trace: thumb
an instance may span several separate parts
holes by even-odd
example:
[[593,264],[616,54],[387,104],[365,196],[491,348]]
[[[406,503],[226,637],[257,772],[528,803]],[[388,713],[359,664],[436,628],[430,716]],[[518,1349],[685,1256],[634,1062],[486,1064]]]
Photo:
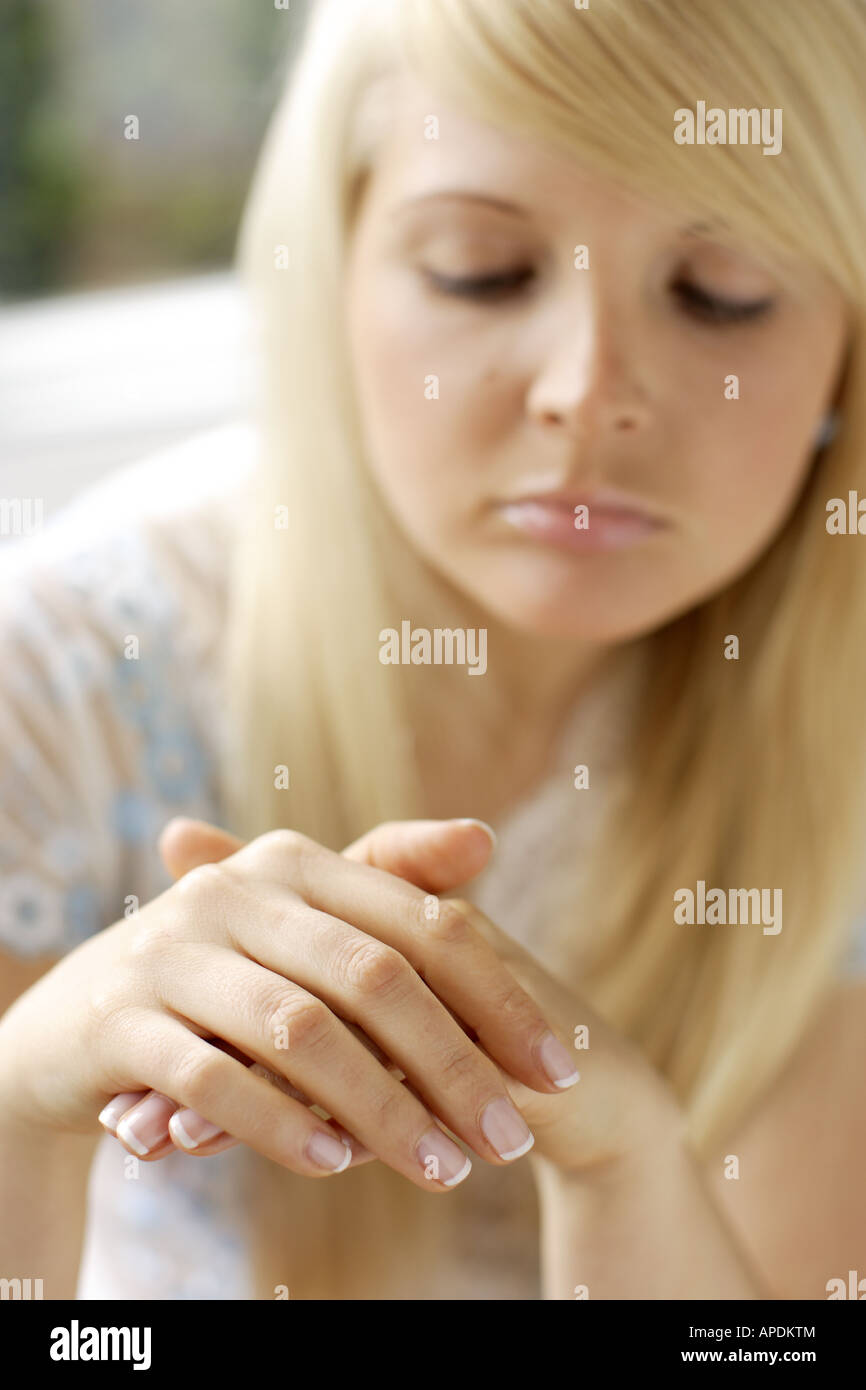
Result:
[[232,834],[206,822],[184,817],[175,817],[166,824],[158,840],[158,846],[166,867],[174,879],[179,879],[199,865],[217,862],[232,855],[243,847],[244,842]]
[[354,842],[343,851],[344,856],[386,871],[412,883],[426,892],[439,893],[451,892],[479,874],[486,865],[496,841],[495,831],[483,821],[472,819],[398,821],[382,823]]
[[[399,821],[382,823],[348,846],[342,853],[350,859],[376,867],[409,881],[426,892],[441,893],[451,892],[478,875],[485,866],[495,843],[495,834],[485,822],[469,819]],[[159,838],[159,848],[166,867],[176,880],[200,864],[217,862],[237,852],[245,843],[232,834],[206,822],[177,816],[166,824]]]

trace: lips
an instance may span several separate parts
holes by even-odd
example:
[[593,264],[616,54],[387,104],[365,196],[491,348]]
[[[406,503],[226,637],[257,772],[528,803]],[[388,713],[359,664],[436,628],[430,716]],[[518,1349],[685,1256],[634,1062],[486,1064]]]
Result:
[[[580,553],[597,553],[626,549],[650,538],[667,524],[644,508],[642,504],[609,491],[590,493],[564,492],[522,496],[497,503],[497,513],[509,529],[557,549]],[[586,506],[587,512],[576,517],[576,508]]]
[[590,516],[631,517],[641,518],[657,525],[663,524],[661,517],[641,501],[610,490],[597,490],[593,492],[557,492],[522,495],[516,498],[505,499],[504,505],[536,504],[543,507],[555,507],[567,512],[573,517],[577,506],[587,506]]

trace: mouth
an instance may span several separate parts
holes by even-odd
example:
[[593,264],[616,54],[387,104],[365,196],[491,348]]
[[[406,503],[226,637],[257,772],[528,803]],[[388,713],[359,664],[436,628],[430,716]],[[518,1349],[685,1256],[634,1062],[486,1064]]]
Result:
[[556,548],[579,553],[596,553],[630,548],[668,528],[669,523],[639,500],[611,491],[598,490],[593,492],[555,492],[502,499],[494,504],[496,513],[509,529]]

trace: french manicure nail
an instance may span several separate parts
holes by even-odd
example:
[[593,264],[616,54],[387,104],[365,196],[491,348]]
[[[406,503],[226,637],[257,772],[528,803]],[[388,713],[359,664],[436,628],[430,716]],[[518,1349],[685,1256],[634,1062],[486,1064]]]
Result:
[[416,1153],[430,1180],[437,1180],[447,1187],[455,1186],[467,1177],[471,1169],[471,1162],[462,1151],[437,1125],[426,1132],[416,1147]]
[[190,1109],[183,1109],[175,1112],[170,1118],[168,1127],[172,1136],[185,1150],[192,1151],[222,1132],[220,1127],[208,1121]]
[[513,1160],[527,1152],[534,1144],[534,1137],[520,1114],[507,1098],[501,1097],[488,1103],[482,1114],[480,1122],[482,1130],[492,1146],[503,1160]]
[[98,1122],[104,1126],[109,1132],[114,1133],[118,1121],[125,1112],[130,1109],[147,1094],[140,1091],[139,1092],[119,1094],[109,1101],[98,1116]]
[[569,1088],[580,1079],[578,1071],[574,1068],[572,1059],[568,1051],[552,1032],[548,1031],[543,1037],[538,1048],[538,1055],[543,1069],[551,1082],[561,1089]]
[[347,1168],[352,1159],[352,1150],[349,1145],[335,1136],[316,1129],[308,1140],[305,1151],[307,1157],[318,1166],[333,1173],[338,1173]]
[[145,1098],[117,1123],[116,1136],[138,1155],[144,1155],[164,1142],[170,1117],[177,1108],[175,1102],[158,1093],[152,1093]]

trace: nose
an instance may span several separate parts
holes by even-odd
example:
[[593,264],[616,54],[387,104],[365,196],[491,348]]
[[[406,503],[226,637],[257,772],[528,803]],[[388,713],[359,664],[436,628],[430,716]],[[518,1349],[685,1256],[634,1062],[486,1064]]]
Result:
[[575,438],[583,439],[628,436],[640,437],[648,428],[652,417],[651,394],[641,367],[634,333],[609,305],[580,306],[577,327],[572,312],[538,368],[526,398],[528,416],[548,428],[554,427]]

